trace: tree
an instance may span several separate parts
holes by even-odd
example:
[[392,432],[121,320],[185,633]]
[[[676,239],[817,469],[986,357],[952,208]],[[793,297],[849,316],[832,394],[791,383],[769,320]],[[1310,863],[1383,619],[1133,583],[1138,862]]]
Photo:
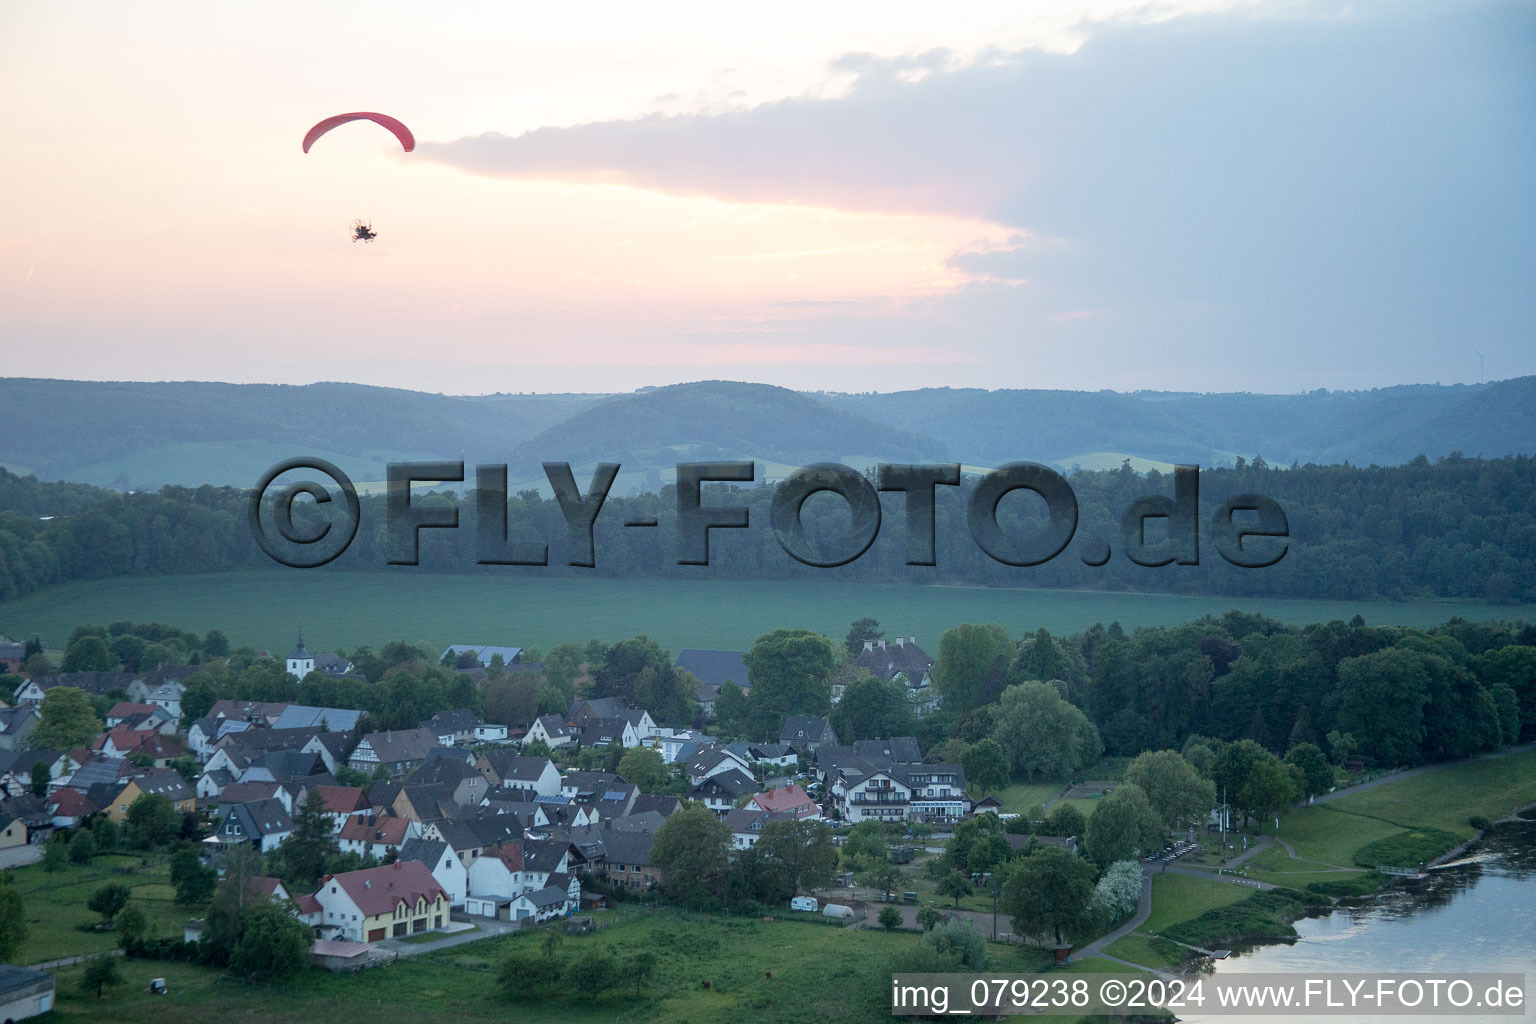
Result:
[[70,862],[79,865],[89,864],[96,851],[96,845],[93,833],[88,830],[80,830],[69,840],[68,855]]
[[89,671],[114,671],[119,663],[102,637],[92,635],[81,637],[72,642],[67,649],[60,669],[67,673]]
[[830,722],[839,739],[847,745],[859,740],[909,735],[913,722],[912,702],[905,687],[895,682],[883,682],[864,671],[855,680],[845,686],[841,700],[831,708]]
[[764,862],[779,871],[787,895],[831,886],[835,879],[838,854],[830,827],[820,820],[770,822],[762,830],[756,847]]
[[942,919],[942,915],[936,908],[925,906],[917,911],[916,919],[919,926],[926,932],[932,931]]
[[216,871],[202,864],[197,849],[189,845],[182,845],[171,855],[170,870],[171,883],[175,890],[175,902],[185,906],[196,905],[207,902],[212,895],[217,881]]
[[336,849],[330,816],[318,787],[310,788],[293,819],[293,831],[280,845],[281,861],[285,870],[285,878],[307,890],[315,886],[322,874],[326,860]]
[[51,771],[48,765],[41,760],[34,763],[30,770],[30,791],[33,796],[42,797],[47,795],[48,786],[52,778]]
[[990,738],[984,738],[964,749],[961,759],[967,781],[973,792],[984,793],[1007,786],[1010,778],[1009,762],[1003,748]]
[[1015,932],[1021,935],[1053,934],[1057,944],[1062,944],[1064,936],[1076,935],[1093,922],[1092,902],[1095,873],[1093,866],[1085,859],[1060,847],[1043,846],[1018,861],[1004,884],[1000,904],[1011,916]]
[[99,999],[102,995],[104,989],[117,986],[123,981],[117,966],[116,958],[111,956],[97,956],[89,961],[82,974],[80,984],[82,992],[86,994],[93,994]]
[[902,877],[902,872],[892,864],[886,863],[877,867],[870,875],[870,883],[877,889],[883,893],[886,899],[890,899],[892,893],[896,886],[900,884]]
[[958,909],[960,899],[971,895],[974,891],[974,885],[965,874],[957,870],[947,874],[937,883],[936,890],[939,895],[952,898],[956,909]]
[[585,992],[589,997],[594,1004],[602,992],[612,987],[618,979],[617,963],[611,955],[600,950],[588,949],[565,967],[562,977],[565,986],[571,991]]
[[257,856],[248,846],[233,847],[225,856],[223,879],[219,882],[205,919],[205,925],[200,941],[201,953],[206,961],[218,964],[227,964],[245,929],[248,912],[252,903],[250,882],[258,866]]
[[748,727],[749,704],[738,684],[728,680],[719,689],[714,704],[714,714],[723,735],[737,735],[744,732]]
[[669,769],[658,750],[648,747],[635,747],[626,751],[620,759],[618,766],[618,774],[626,781],[636,786],[644,793],[659,793],[666,784],[670,776]]
[[1049,834],[1065,837],[1083,837],[1086,833],[1087,819],[1079,809],[1070,803],[1059,802],[1046,817],[1045,824]]
[[1390,765],[1416,764],[1420,759],[1422,745],[1426,734],[1424,710],[1430,699],[1430,677],[1427,657],[1417,652],[1392,648],[1341,661],[1338,665],[1338,728],[1349,732],[1360,741],[1361,747],[1380,763]]
[[128,887],[117,883],[112,883],[96,889],[87,902],[87,908],[103,917],[102,926],[107,926],[128,902],[131,892]]
[[279,903],[266,901],[249,911],[244,932],[234,948],[229,965],[232,972],[247,978],[261,978],[269,980],[284,980],[297,974],[306,964],[312,937],[309,928]]
[[608,648],[600,664],[592,666],[591,673],[594,682],[591,697],[621,697],[634,703],[636,687],[643,672],[650,668],[657,678],[672,673],[672,661],[668,652],[645,635],[639,635]]
[[50,875],[64,868],[68,862],[68,844],[62,833],[56,833],[46,844],[42,861],[43,870]]
[[1143,888],[1143,872],[1138,861],[1126,860],[1113,863],[1094,887],[1096,896],[1116,917],[1129,914],[1138,908]]
[[877,620],[871,617],[862,617],[852,623],[845,639],[845,648],[849,654],[856,657],[862,650],[865,642],[881,639],[885,634],[879,628],[879,624]]
[[228,638],[221,630],[211,629],[206,633],[202,643],[203,654],[211,658],[227,658],[230,653],[230,646]]
[[1216,782],[1223,789],[1226,801],[1239,811],[1241,825],[1254,815],[1264,815],[1285,807],[1295,799],[1295,783],[1289,772],[1273,754],[1252,740],[1244,739],[1227,745],[1218,759],[1216,767]]
[[113,925],[125,950],[134,953],[142,944],[147,936],[148,922],[144,913],[138,906],[128,905],[118,912],[113,919]]
[[635,997],[639,997],[644,986],[654,980],[659,963],[659,958],[655,950],[645,949],[636,952],[625,961],[621,974],[633,981],[635,988]]
[[662,667],[648,666],[641,671],[634,684],[631,697],[634,706],[647,709],[658,724],[682,726],[691,722],[696,709],[695,695],[700,682],[690,673],[667,665]]
[[953,970],[967,969],[973,971],[985,970],[986,940],[970,920],[951,920],[936,926],[923,935],[920,941],[922,947],[937,954],[954,965]]
[[1109,796],[1102,799],[1092,815],[1088,818],[1085,837],[1086,853],[1103,870],[1118,861],[1137,859],[1141,851],[1155,844],[1159,835],[1164,831],[1161,819],[1141,788],[1131,783],[1124,783]]
[[[498,986],[508,995],[522,999],[531,999],[547,993],[559,982],[561,973],[559,964],[550,956],[537,954],[529,950],[514,950],[503,962],[498,977]],[[549,932],[553,936],[559,933]]]
[[893,931],[902,924],[902,916],[900,910],[893,905],[885,905],[878,914],[878,923],[888,931]]
[[143,848],[151,848],[163,845],[175,839],[180,831],[182,820],[170,798],[163,794],[151,793],[140,796],[129,808],[125,820],[127,838],[130,844]]
[[945,711],[958,716],[994,701],[1001,690],[1004,676],[1015,651],[1006,629],[997,624],[976,625],[966,623],[948,630],[941,636],[938,653],[932,672],[933,681],[943,695]]
[[1217,802],[1214,783],[1205,778],[1180,754],[1171,750],[1140,753],[1127,767],[1126,780],[1142,789],[1161,818],[1165,828],[1175,829],[1184,827],[1192,823],[1204,821]]
[[1321,749],[1316,744],[1305,742],[1296,745],[1286,755],[1286,763],[1295,766],[1301,773],[1302,785],[1301,796],[1312,797],[1329,791],[1334,785],[1334,773]]
[[105,853],[110,852],[116,847],[118,835],[118,826],[106,814],[99,814],[90,825],[96,853]]
[[652,862],[665,872],[667,897],[698,910],[717,904],[723,888],[729,861],[728,853],[731,842],[730,829],[702,804],[694,804],[670,816],[656,832],[652,848]]
[[750,711],[751,731],[759,738],[776,737],[788,715],[825,716],[831,707],[829,677],[834,665],[833,648],[824,636],[807,630],[779,629],[760,637],[744,658],[752,688],[747,698]]
[[24,904],[19,893],[10,885],[0,885],[0,962],[12,963],[28,935]]
[[48,689],[41,707],[41,718],[30,739],[36,749],[65,750],[86,746],[105,728],[102,721],[98,718],[87,694],[77,688],[56,686]]
[[1096,761],[1103,749],[1096,729],[1083,712],[1060,697],[1055,688],[1046,683],[1030,681],[1009,687],[1003,692],[995,718],[993,738],[1007,755],[1014,771],[1029,777],[1065,778]]

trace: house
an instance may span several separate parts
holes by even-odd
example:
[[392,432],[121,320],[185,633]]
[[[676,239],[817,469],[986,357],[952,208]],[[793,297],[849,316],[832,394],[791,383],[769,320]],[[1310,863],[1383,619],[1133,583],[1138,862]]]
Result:
[[406,780],[408,785],[431,786],[443,786],[448,792],[453,803],[462,806],[473,806],[483,802],[490,787],[486,778],[473,766],[455,759],[432,758],[415,770]]
[[424,761],[437,740],[431,730],[418,728],[407,730],[376,732],[365,735],[354,750],[348,763],[354,769],[370,773],[383,764],[392,777],[401,777],[417,767]]
[[176,737],[149,730],[137,730],[125,725],[119,725],[99,737],[93,747],[107,757],[136,757],[147,758],[157,767],[164,768],[172,761],[187,756],[189,752]]
[[737,849],[746,849],[756,844],[762,830],[768,824],[774,822],[796,820],[794,815],[787,812],[767,811],[755,805],[750,804],[744,808],[730,810],[725,817],[725,822],[732,832],[732,848]]
[[750,802],[763,811],[788,813],[795,819],[820,817],[820,808],[798,784],[792,784],[753,795]]
[[627,701],[619,697],[591,698],[574,702],[568,711],[566,721],[569,726],[575,727],[578,731],[594,720],[619,718],[626,712],[634,709]]
[[648,812],[654,812],[665,818],[682,809],[682,798],[672,795],[659,795],[640,793],[634,797],[627,814],[631,816]]
[[518,921],[540,922],[570,915],[580,908],[581,889],[579,879],[572,875],[558,873],[550,875],[548,884],[543,888],[524,892],[512,901],[510,908],[511,918]]
[[20,750],[27,746],[28,739],[40,721],[40,712],[36,704],[22,704],[14,707],[0,708],[0,750]]
[[674,667],[687,671],[699,681],[695,696],[701,714],[708,718],[714,718],[714,703],[722,686],[727,682],[734,683],[744,694],[750,691],[750,681],[742,652],[693,649],[683,649],[677,656]]
[[207,717],[216,719],[227,718],[243,721],[263,727],[271,727],[280,713],[290,705],[284,702],[265,702],[224,699],[215,702],[209,711]]
[[483,669],[488,669],[495,657],[499,655],[504,666],[520,663],[522,649],[518,647],[491,645],[470,645],[457,644],[448,646],[440,657],[445,662],[451,656],[455,665],[467,660],[471,665],[477,664]]
[[1001,814],[1003,809],[1002,799],[995,794],[989,793],[973,803],[972,813],[977,815],[989,812],[996,814]]
[[51,821],[55,828],[75,828],[86,818],[101,811],[102,807],[90,798],[85,792],[69,787],[61,787],[48,797],[45,806],[51,813]]
[[175,721],[179,721],[182,715],[181,700],[186,688],[180,681],[173,680],[162,683],[152,690],[146,699],[147,703],[159,708],[166,713],[168,717]]
[[26,647],[25,643],[15,641],[4,634],[0,634],[0,673],[9,674],[19,674],[26,659]]
[[580,730],[578,739],[579,745],[583,748],[603,747],[618,744],[627,749],[638,746],[640,742],[640,735],[634,723],[624,718],[601,718],[588,720]]
[[436,744],[450,747],[473,744],[476,730],[482,724],[478,715],[466,707],[452,710],[441,711],[422,723],[422,727],[430,730],[436,738]]
[[293,831],[291,817],[278,799],[266,799],[253,802],[232,805],[225,814],[211,839],[226,845],[248,843],[259,852],[266,853],[277,848]]
[[413,860],[325,877],[316,892],[297,901],[301,919],[315,930],[317,937],[370,943],[442,928],[449,920],[450,898],[423,862]]
[[337,837],[338,847],[342,853],[355,853],[363,857],[372,856],[380,860],[392,850],[398,851],[407,841],[420,835],[421,831],[419,824],[411,818],[370,815],[349,815]]
[[865,820],[890,821],[902,821],[906,819],[912,791],[908,784],[893,774],[894,769],[876,769],[847,788],[840,802],[841,817],[847,824],[856,824]]
[[910,764],[897,766],[893,769],[897,778],[906,783],[910,791],[908,815],[910,819],[936,823],[951,823],[958,820],[970,811],[969,801],[965,794],[965,779],[963,767],[958,764]]
[[387,811],[391,815],[417,822],[432,820],[453,816],[460,807],[453,799],[452,791],[448,786],[439,784],[423,785],[406,784],[400,787]]
[[274,781],[261,781],[236,782],[224,787],[217,800],[218,805],[223,808],[239,804],[269,799],[275,799],[282,803],[284,808],[291,816],[294,808],[291,795]]
[[473,743],[506,743],[509,739],[509,727],[504,724],[480,722],[476,725],[473,736]]
[[[932,687],[931,671],[934,661],[917,644],[915,636],[904,638],[899,636],[888,642],[884,639],[864,641],[863,648],[855,658],[856,664],[883,682],[896,682],[906,687],[914,703],[921,710],[928,710],[931,702],[936,707],[936,692]],[[834,700],[840,698],[841,694],[835,694]]]
[[562,780],[558,769],[550,759],[519,755],[510,750],[498,749],[484,752],[476,758],[475,767],[492,787],[528,789],[539,795],[559,795],[562,791]]
[[827,718],[807,716],[788,716],[781,732],[779,742],[807,753],[814,753],[817,747],[825,743],[836,745],[838,740]]
[[418,861],[424,864],[448,896],[451,907],[463,907],[468,890],[467,869],[447,842],[439,840],[435,841],[418,837],[407,840],[400,848],[398,861]]
[[528,839],[517,839],[489,847],[469,868],[469,893],[465,906],[466,912],[480,916],[501,917],[511,911],[511,902],[524,893],[544,888],[553,874],[566,871],[568,855],[567,844],[559,841]]
[[783,768],[792,768],[798,764],[798,754],[791,745],[778,743],[756,743],[747,745],[748,758],[755,763],[772,765]]
[[108,710],[105,717],[105,725],[111,729],[121,724],[126,720],[136,715],[150,715],[157,709],[154,704],[119,701]]
[[15,796],[30,792],[32,784],[32,771],[38,763],[44,764],[48,770],[50,783],[69,772],[73,764],[68,755],[48,750],[28,750],[12,751],[0,751],[0,796]]
[[698,786],[711,776],[734,770],[751,775],[751,766],[745,757],[736,754],[724,747],[711,746],[700,749],[689,758],[685,766],[685,771],[691,785]]
[[136,690],[146,696],[149,690],[142,679],[135,673],[99,671],[85,671],[33,677],[23,680],[14,693],[13,704],[28,703],[41,704],[48,690],[60,686],[82,690],[90,694],[104,697],[114,690],[124,690],[132,699]]
[[118,824],[122,823],[129,808],[142,796],[153,794],[167,797],[177,812],[184,813],[196,810],[196,795],[194,790],[175,770],[161,769],[142,773],[128,779],[115,796],[111,805],[105,808],[108,817]]
[[55,980],[52,974],[27,968],[10,965],[0,965],[0,1019],[8,1021],[19,1021],[50,1012],[54,1008]]
[[28,845],[28,830],[26,822],[18,815],[0,810],[0,849],[9,849],[15,847]]
[[328,785],[319,785],[308,791],[320,799],[324,805],[326,814],[333,820],[332,834],[339,833],[349,818],[368,815],[371,811],[366,792],[362,788]]
[[752,776],[735,767],[727,771],[711,775],[690,789],[687,795],[689,799],[701,801],[722,819],[729,810],[734,808],[738,800],[753,793],[756,788],[756,781]]
[[524,743],[542,742],[552,749],[574,742],[574,736],[558,715],[547,715],[536,718],[524,737]]
[[655,837],[653,831],[620,827],[616,822],[624,819],[611,819],[588,829],[586,835],[599,837],[603,845],[602,870],[612,884],[633,889],[646,889],[663,882],[663,872],[651,862],[651,852]]
[[328,677],[337,678],[345,675],[353,669],[352,662],[334,653],[310,653],[306,648],[300,634],[294,651],[286,658],[285,665],[287,674],[301,680],[313,672],[319,672]]
[[273,722],[271,727],[275,729],[313,729],[331,733],[345,734],[354,729],[363,712],[357,710],[292,704],[286,706]]

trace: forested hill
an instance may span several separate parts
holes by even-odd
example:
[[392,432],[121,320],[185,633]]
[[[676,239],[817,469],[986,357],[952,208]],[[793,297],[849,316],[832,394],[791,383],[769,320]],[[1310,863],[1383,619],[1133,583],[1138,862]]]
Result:
[[0,379],[0,403],[8,417],[0,438],[0,464],[20,474],[144,491],[169,484],[250,486],[273,462],[300,454],[329,458],[359,481],[380,481],[389,461],[422,460],[510,463],[513,482],[536,483],[542,460],[622,463],[617,493],[633,493],[665,484],[678,460],[754,459],[782,477],[783,467],[813,462],[952,461],[985,468],[1020,459],[1088,469],[1181,462],[1224,467],[1261,454],[1271,463],[1401,465],[1416,457],[1536,455],[1536,376],[1482,385],[1420,386],[1299,395],[1132,393],[937,388],[887,394],[843,395],[725,381],[689,383],[619,395],[499,395],[463,397],[336,383],[301,386]]
[[[1302,466],[1281,471],[1258,459],[1241,468],[1204,470],[1199,477],[1199,565],[1138,566],[1127,558],[1121,515],[1140,497],[1174,491],[1169,475],[1118,470],[1074,473],[1069,480],[1078,508],[1077,532],[1064,552],[1044,564],[1024,567],[1003,564],[984,555],[969,531],[967,511],[974,475],[958,487],[937,488],[935,566],[908,566],[904,496],[884,494],[882,524],[871,547],[848,565],[827,569],[804,566],[782,550],[769,526],[774,486],[710,487],[705,504],[748,506],[750,529],[713,531],[709,567],[678,565],[675,495],[670,485],[657,494],[608,497],[595,524],[596,568],[569,569],[565,520],[555,502],[528,491],[510,496],[507,533],[516,544],[550,547],[548,567],[478,566],[476,500],[461,502],[458,529],[422,530],[419,572],[588,573],[629,578],[826,579],[1145,591],[1263,597],[1372,599],[1467,598],[1505,602],[1536,602],[1536,456],[1489,460],[1455,457],[1394,467]],[[188,573],[273,566],[249,535],[246,490],[206,486],[124,494],[80,484],[42,483],[0,470],[0,601],[58,582],[123,575]],[[1278,501],[1289,522],[1289,546],[1279,563],[1258,570],[1231,566],[1213,550],[1212,517],[1226,497],[1255,492]],[[361,498],[361,526],[350,549],[323,571],[388,571],[385,499],[376,493]],[[806,534],[846,553],[847,505],[828,494],[804,503]],[[1019,493],[997,505],[998,524],[1011,539],[1039,536],[1038,501]],[[1106,565],[1088,565],[1107,542],[1114,553]],[[657,529],[629,530],[625,522],[656,519]],[[1160,538],[1163,520],[1150,520],[1148,540]],[[441,491],[423,503],[457,501]]]

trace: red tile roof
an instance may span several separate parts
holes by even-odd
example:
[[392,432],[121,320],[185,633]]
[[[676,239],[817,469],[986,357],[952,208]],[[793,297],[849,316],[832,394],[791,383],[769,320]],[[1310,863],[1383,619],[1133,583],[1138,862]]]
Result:
[[72,817],[82,817],[102,810],[82,792],[72,788],[65,787],[58,789],[45,805],[52,809],[53,816]]
[[810,796],[798,785],[792,784],[787,786],[776,788],[753,796],[752,801],[765,811],[793,811],[799,817],[811,816],[819,813],[819,809]]
[[317,786],[312,790],[323,799],[327,813],[339,813],[346,814],[369,807],[365,791],[359,787],[327,786]]
[[393,864],[329,876],[321,880],[320,891],[335,883],[350,897],[364,915],[373,916],[392,913],[401,903],[413,908],[421,898],[430,906],[440,898],[446,902],[448,897],[424,863],[417,861],[398,861]]
[[397,817],[353,816],[348,818],[338,836],[338,840],[348,840],[391,845],[401,845],[405,841],[407,829],[411,823],[409,818]]
[[125,701],[119,701],[110,708],[107,713],[107,718],[127,718],[136,714],[151,714],[156,710],[156,706],[152,705]]

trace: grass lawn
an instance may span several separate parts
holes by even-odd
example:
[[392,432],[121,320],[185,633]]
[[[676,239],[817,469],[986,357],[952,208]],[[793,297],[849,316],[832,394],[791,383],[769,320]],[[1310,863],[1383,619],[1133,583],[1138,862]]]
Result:
[[854,618],[873,615],[888,629],[914,636],[933,655],[942,632],[962,623],[1000,622],[1016,635],[1044,626],[1057,635],[1079,633],[1097,623],[1119,622],[1128,629],[1146,625],[1175,625],[1235,608],[1298,625],[1364,615],[1372,624],[1433,626],[1455,615],[1474,620],[1509,618],[1509,606],[1446,602],[1379,602],[1261,599],[1088,591],[859,583],[831,579],[723,581],[708,578],[707,570],[684,580],[576,576],[534,570],[459,574],[402,571],[274,570],[68,582],[6,603],[6,633],[42,639],[46,648],[59,649],[77,624],[120,620],[159,621],[200,632],[221,628],[235,644],[274,649],[290,642],[297,621],[320,649],[377,647],[394,638],[439,648],[466,640],[548,647],[563,641],[618,640],[643,632],[674,653],[684,647],[743,650],[774,628],[809,628],[841,640]]
[[[786,920],[771,922],[676,912],[600,912],[598,932],[589,936],[565,936],[556,954],[564,961],[595,948],[623,960],[641,950],[655,950],[660,957],[656,980],[637,998],[632,987],[608,991],[595,1000],[513,999],[496,989],[497,969],[511,948],[538,949],[541,933],[500,936],[351,975],[333,975],[311,970],[281,987],[250,986],[221,980],[218,970],[163,962],[127,960],[120,963],[127,983],[101,1001],[78,993],[79,968],[58,971],[60,1019],[176,1024],[208,1021],[375,1023],[407,1011],[414,1024],[517,1020],[529,1022],[610,1022],[616,1019],[698,1024],[752,1022],[798,1022],[808,1019],[889,1020],[890,963],[919,940],[911,933],[845,929]],[[141,991],[151,977],[166,977],[171,995],[152,998]]]
[[[996,795],[1001,799],[1003,813],[1022,813],[1034,805],[1041,805],[1061,791],[1065,784],[1066,780],[1055,782],[1042,782],[1034,783],[1014,782],[1004,789],[997,791]],[[978,799],[985,794],[975,794]]]
[[1536,750],[1496,759],[1449,766],[1401,779],[1327,803],[1305,808],[1282,818],[1281,833],[1306,860],[1342,866],[1354,865],[1356,854],[1368,844],[1426,828],[1441,830],[1459,842],[1475,834],[1467,819],[1480,814],[1495,820],[1509,814],[1514,808],[1536,800]]
[[1160,934],[1172,926],[1192,919],[1209,910],[1237,903],[1253,895],[1255,891],[1250,887],[1200,878],[1188,875],[1159,873],[1153,877],[1152,912],[1139,930],[1148,934]]
[[1104,949],[1107,954],[1138,964],[1153,968],[1177,967],[1190,952],[1171,940],[1134,933],[1117,940]]
[[166,863],[141,866],[143,858],[138,855],[105,855],[96,857],[89,866],[68,865],[51,876],[36,864],[8,871],[13,886],[22,898],[29,933],[14,961],[20,964],[32,964],[68,956],[102,953],[120,947],[113,931],[80,931],[78,925],[99,923],[102,917],[85,906],[95,890],[114,882],[131,888],[130,904],[145,912],[151,937],[179,935],[187,919],[200,915],[199,909],[175,906]]

